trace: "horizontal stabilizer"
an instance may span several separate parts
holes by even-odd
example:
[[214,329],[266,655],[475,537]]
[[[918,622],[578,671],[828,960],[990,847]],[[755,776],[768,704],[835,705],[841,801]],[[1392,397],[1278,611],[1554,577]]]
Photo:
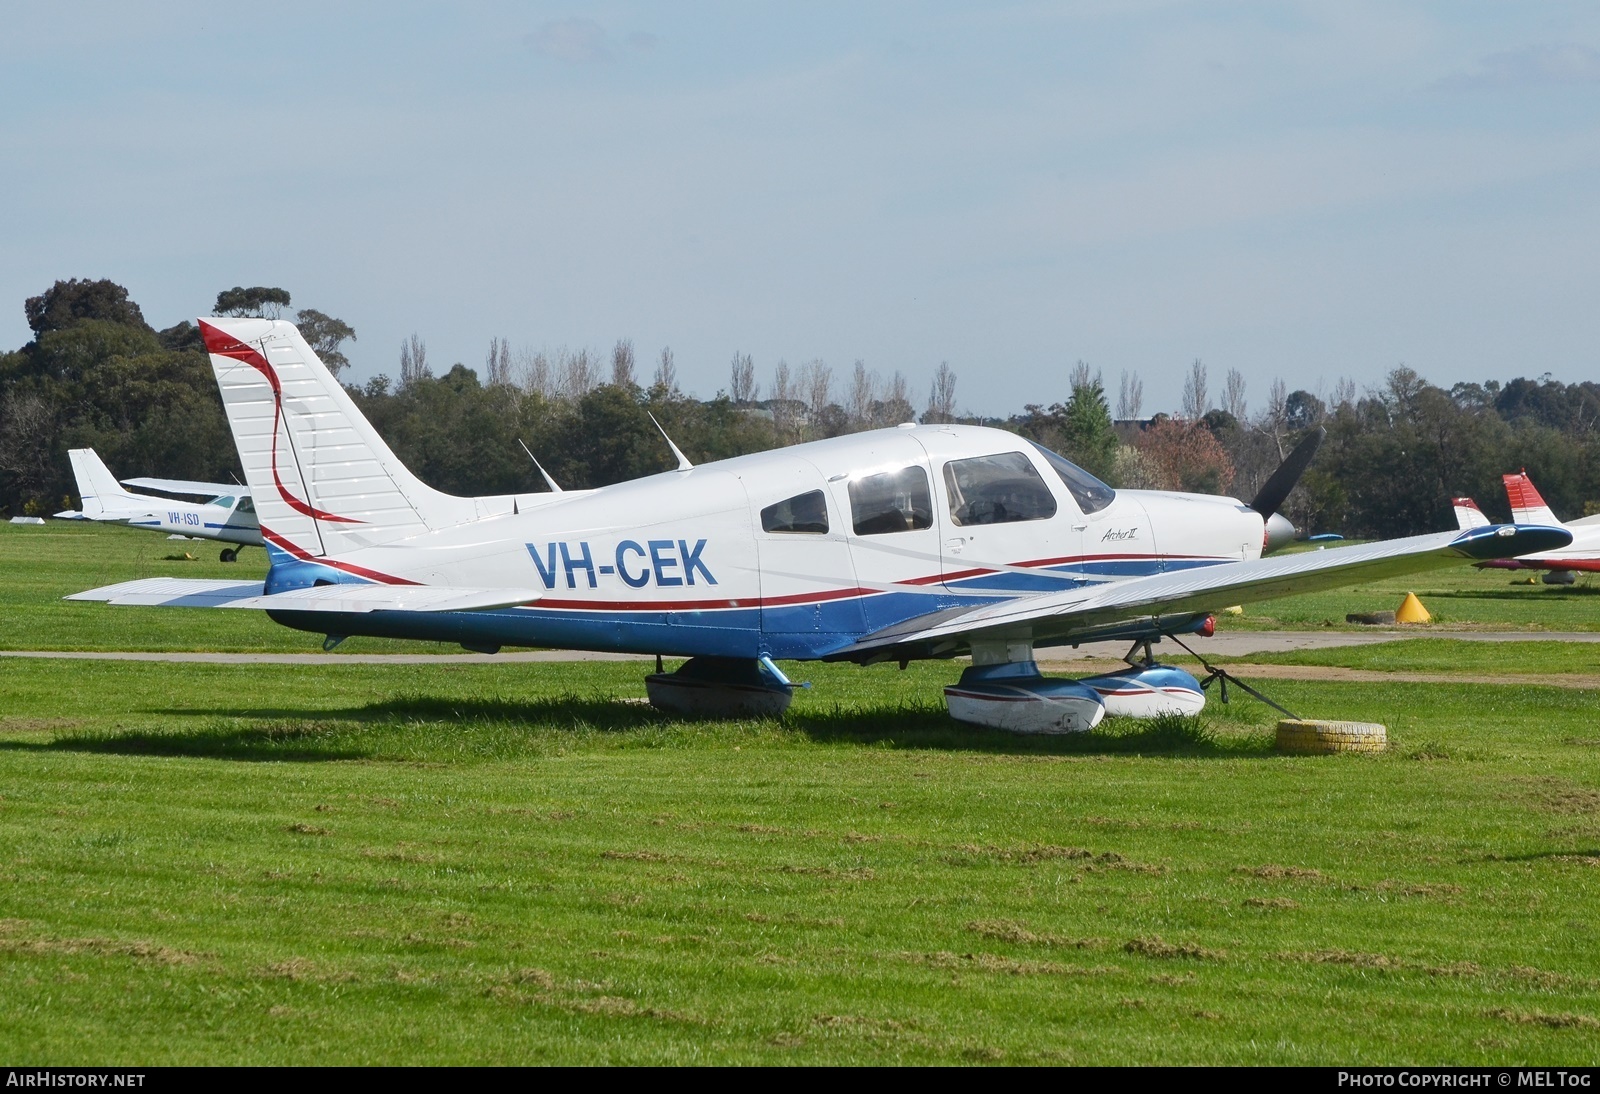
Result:
[[364,584],[334,584],[265,595],[263,583],[196,579],[156,578],[122,583],[72,595],[67,600],[98,601],[119,605],[238,608],[262,610],[364,613],[375,611],[417,611],[426,612],[471,611],[514,606],[532,602],[541,595],[536,590],[508,588],[487,589],[414,585]]
[[208,499],[224,496],[237,496],[242,493],[248,493],[247,488],[238,484],[211,483],[199,481],[141,477],[120,480],[123,485],[140,489],[149,489],[169,493],[204,497]]
[[224,579],[152,578],[121,583],[70,595],[63,599],[78,601],[98,601],[120,605],[201,607],[221,607],[240,600],[260,596],[264,588],[263,581],[247,582]]

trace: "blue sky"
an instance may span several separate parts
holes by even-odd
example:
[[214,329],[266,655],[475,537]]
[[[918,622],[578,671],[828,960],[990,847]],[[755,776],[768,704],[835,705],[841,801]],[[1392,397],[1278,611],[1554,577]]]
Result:
[[920,392],[941,359],[956,369],[960,404],[990,414],[1063,398],[1074,360],[1102,369],[1113,394],[1123,369],[1144,378],[1146,411],[1176,408],[1189,361],[1242,370],[1256,406],[1274,375],[1310,389],[1348,375],[1365,387],[1402,361],[1438,383],[1549,372],[1562,380],[1596,379],[1600,310],[1600,7],[1559,3],[1129,3],[1068,4],[360,4],[7,6],[0,44],[0,346],[28,340],[21,302],[61,277],[109,277],[125,284],[158,327],[207,311],[219,288],[270,284],[355,326],[354,375],[395,374],[401,339],[420,333],[434,365],[480,364],[491,336],[521,347],[608,347],[626,335],[644,363],[670,344],[685,388],[706,396],[725,386],[733,352],[751,353],[763,382],[779,359],[903,371]]

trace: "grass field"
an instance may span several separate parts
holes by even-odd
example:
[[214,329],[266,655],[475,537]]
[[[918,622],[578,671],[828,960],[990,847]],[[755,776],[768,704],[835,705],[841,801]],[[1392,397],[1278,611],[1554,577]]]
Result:
[[[1472,681],[1474,672],[1594,673],[1594,648],[1550,641],[1531,649],[1434,640],[1293,656],[1304,662],[1459,672],[1451,685],[1272,680],[1268,692],[1306,715],[1385,721],[1392,749],[1382,756],[1297,758],[1272,753],[1270,710],[1240,702],[1191,720],[1116,724],[1071,738],[1029,739],[956,727],[937,700],[960,666],[785,666],[812,683],[783,722],[684,724],[649,710],[638,664],[276,666],[0,659],[0,1057],[13,1064],[235,1062],[845,1062],[1596,1063],[1600,1005],[1600,749],[1594,691]],[[170,611],[58,604],[55,592],[137,575],[126,559],[31,561],[19,573],[9,532],[0,587],[5,645],[47,646],[57,610],[79,619],[78,642],[184,642]],[[237,648],[240,634],[217,630],[191,642]]]

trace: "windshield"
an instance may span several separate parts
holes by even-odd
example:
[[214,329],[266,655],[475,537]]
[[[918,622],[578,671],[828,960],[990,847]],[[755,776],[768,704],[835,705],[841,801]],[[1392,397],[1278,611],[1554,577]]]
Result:
[[1044,457],[1065,484],[1077,502],[1083,513],[1088,514],[1096,512],[1111,504],[1115,499],[1115,491],[1109,486],[1065,458],[1034,442],[1030,442]]

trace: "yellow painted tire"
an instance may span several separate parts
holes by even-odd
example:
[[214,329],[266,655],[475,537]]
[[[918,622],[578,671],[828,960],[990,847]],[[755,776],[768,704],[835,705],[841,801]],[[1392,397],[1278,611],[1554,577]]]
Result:
[[1386,727],[1382,724],[1347,721],[1307,720],[1284,719],[1278,723],[1276,734],[1276,747],[1281,752],[1296,754],[1328,754],[1344,752],[1379,752],[1385,750],[1387,743]]

